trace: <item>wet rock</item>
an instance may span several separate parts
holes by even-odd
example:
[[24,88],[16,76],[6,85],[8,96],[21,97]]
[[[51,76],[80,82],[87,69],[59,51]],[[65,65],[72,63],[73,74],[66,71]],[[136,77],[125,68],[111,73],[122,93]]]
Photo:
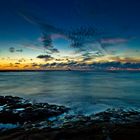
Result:
[[31,101],[25,100],[23,98],[8,96],[0,96],[0,105],[2,106],[0,112],[0,123],[13,123],[13,124],[17,123],[24,124],[26,122],[31,122],[42,121],[44,119],[48,119],[48,118],[53,116],[57,116],[63,113],[68,111],[68,108],[64,107],[65,106],[50,105],[46,103],[32,103]]
[[[78,115],[68,112],[69,109],[63,106],[53,105],[46,103],[31,103],[33,102],[18,97],[6,96],[0,96],[0,123],[4,131],[1,131],[0,136],[0,140],[18,140],[22,139],[31,140],[39,139],[44,140],[98,140],[133,140],[131,139],[140,140],[140,111],[131,109],[126,110],[121,108],[117,109],[107,109],[106,111],[95,114],[88,116],[82,115]],[[4,124],[6,124],[6,128],[10,124],[16,124],[18,125],[10,126],[11,130],[7,129],[6,131],[4,128]],[[18,126],[18,128],[15,127]]]
[[127,110],[119,109],[109,109],[103,112],[98,113],[94,115],[92,115],[92,119],[99,120],[103,121],[103,122],[118,123],[129,123],[133,122],[140,121],[140,112],[135,110],[136,111],[129,110],[125,111]]

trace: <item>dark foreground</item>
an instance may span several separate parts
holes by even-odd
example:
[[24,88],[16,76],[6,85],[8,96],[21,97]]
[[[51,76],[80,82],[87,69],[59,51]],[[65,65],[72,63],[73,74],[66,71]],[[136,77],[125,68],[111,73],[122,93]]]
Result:
[[6,97],[0,96],[0,140],[132,140],[132,139],[136,140],[140,140],[140,112],[136,110],[131,109],[127,110],[121,109],[109,109],[103,112],[89,116],[78,115],[74,115],[70,109],[63,106],[52,105],[45,103],[35,103],[23,99],[18,97],[4,96]]

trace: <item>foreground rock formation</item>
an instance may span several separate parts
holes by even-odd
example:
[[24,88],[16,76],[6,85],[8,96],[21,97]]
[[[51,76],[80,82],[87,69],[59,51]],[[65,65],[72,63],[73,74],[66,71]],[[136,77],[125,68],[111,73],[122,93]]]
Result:
[[0,123],[17,123],[22,124],[31,122],[32,123],[38,121],[40,121],[47,118],[59,115],[67,111],[69,110],[65,107],[64,106],[50,105],[46,103],[34,103],[34,104],[30,101],[22,99],[23,98],[8,96],[4,96],[6,97],[0,96],[0,105],[1,109],[0,114]]
[[70,109],[63,106],[52,105],[45,103],[33,103],[24,99],[18,97],[6,96],[0,96],[0,140],[130,140],[134,139],[135,140],[140,140],[140,111],[131,109],[127,110],[121,109],[109,109],[103,112],[102,112],[88,116],[72,114]]

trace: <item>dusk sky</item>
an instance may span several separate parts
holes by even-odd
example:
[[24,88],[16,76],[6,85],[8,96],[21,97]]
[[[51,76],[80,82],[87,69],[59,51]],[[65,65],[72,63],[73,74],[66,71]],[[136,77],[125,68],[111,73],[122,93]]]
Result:
[[13,69],[17,70],[26,69],[65,69],[93,69],[96,67],[104,67],[106,65],[110,67],[119,67],[123,65],[129,65],[129,68],[140,68],[140,0],[0,0],[0,70],[6,70]]

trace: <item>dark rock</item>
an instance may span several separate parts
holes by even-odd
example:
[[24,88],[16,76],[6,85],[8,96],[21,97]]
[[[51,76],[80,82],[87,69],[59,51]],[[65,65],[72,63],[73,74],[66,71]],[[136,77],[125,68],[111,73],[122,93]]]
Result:
[[17,123],[24,124],[26,122],[33,122],[40,121],[44,119],[48,119],[48,118],[53,116],[57,116],[63,113],[68,111],[68,108],[64,107],[65,106],[50,105],[46,103],[31,103],[31,101],[28,101],[18,97],[6,96],[5,97],[1,96],[0,97],[0,104],[2,107],[2,108],[0,112],[0,123]]
[[37,139],[46,140],[133,140],[131,139],[140,140],[140,112],[136,110],[113,109],[109,109],[103,112],[98,113],[90,116],[78,115],[73,115],[66,113],[69,109],[63,106],[53,105],[46,103],[32,103],[32,102],[18,97],[6,96],[7,97],[0,96],[0,105],[2,106],[0,112],[0,123],[20,123],[20,128],[14,128],[11,130],[1,131],[0,136],[0,140],[18,140],[22,139],[31,140],[39,140]]

